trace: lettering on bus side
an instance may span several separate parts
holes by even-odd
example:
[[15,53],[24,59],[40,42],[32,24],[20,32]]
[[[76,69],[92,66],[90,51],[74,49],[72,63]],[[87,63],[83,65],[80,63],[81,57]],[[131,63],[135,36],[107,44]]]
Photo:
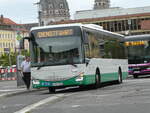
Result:
[[130,42],[125,42],[125,46],[136,46],[143,45],[147,44],[147,41],[132,41]]
[[48,31],[38,32],[37,35],[38,38],[53,37],[60,36],[66,36],[73,35],[73,29],[66,29],[64,30],[54,30]]

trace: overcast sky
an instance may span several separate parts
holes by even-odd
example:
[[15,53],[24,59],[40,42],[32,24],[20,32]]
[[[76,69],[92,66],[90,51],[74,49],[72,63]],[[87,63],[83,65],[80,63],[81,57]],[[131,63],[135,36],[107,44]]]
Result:
[[[0,14],[3,14],[5,18],[6,17],[11,19],[17,23],[27,23],[38,22],[37,17],[38,17],[37,13],[38,9],[36,5],[33,4],[37,2],[40,0],[0,0]],[[130,8],[137,7],[150,6],[150,0],[110,0],[111,2],[111,7],[117,7]],[[93,8],[94,0],[67,0],[69,5],[70,10],[71,18],[73,18],[73,13],[74,15],[75,11],[84,10],[88,10]]]

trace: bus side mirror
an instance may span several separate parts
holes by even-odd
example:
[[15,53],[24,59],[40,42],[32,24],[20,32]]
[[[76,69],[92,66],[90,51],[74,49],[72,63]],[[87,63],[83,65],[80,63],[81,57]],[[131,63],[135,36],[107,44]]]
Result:
[[85,62],[87,67],[90,61],[90,59],[89,58],[85,58]]
[[24,41],[27,40],[29,41],[30,39],[30,37],[26,37],[22,38],[19,42],[19,47],[20,49],[24,49],[25,48]]

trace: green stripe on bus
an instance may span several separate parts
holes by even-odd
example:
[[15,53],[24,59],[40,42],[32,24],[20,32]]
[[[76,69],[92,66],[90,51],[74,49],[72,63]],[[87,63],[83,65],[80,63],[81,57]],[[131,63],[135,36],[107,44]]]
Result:
[[[39,85],[35,84],[33,84],[33,88],[47,87],[51,87],[55,86],[52,84],[58,85],[56,84],[60,85],[59,84],[61,85],[62,83],[62,86],[66,86],[79,85],[87,85],[94,84],[95,82],[95,75],[84,75],[84,77],[82,81],[76,81],[77,77],[76,77],[66,80],[61,81],[57,81],[53,82],[54,81],[48,81],[40,80],[40,84]],[[118,74],[117,72],[115,73],[109,73],[101,74],[101,83],[115,80],[118,80]],[[123,72],[122,75],[123,79],[127,79],[126,78],[128,74],[127,72]]]

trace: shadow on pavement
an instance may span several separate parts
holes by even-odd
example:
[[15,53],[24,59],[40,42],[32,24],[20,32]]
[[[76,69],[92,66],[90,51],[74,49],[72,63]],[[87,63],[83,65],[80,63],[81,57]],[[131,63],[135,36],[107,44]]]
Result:
[[54,93],[49,93],[48,89],[47,92],[43,93],[44,94],[55,94],[66,93],[70,93],[81,92],[91,90],[95,90],[103,88],[108,86],[115,85],[117,84],[118,86],[117,82],[113,81],[114,82],[110,82],[102,83],[100,87],[99,88],[95,88],[94,85],[82,86],[77,86],[64,88],[60,89],[56,89],[56,92]]

